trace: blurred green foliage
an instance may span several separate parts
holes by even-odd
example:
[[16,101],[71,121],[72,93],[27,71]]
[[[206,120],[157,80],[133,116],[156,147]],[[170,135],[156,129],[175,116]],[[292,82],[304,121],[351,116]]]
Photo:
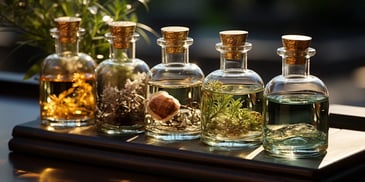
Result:
[[2,26],[7,26],[14,27],[21,33],[20,41],[17,42],[17,47],[11,52],[13,53],[22,46],[27,45],[40,48],[42,53],[28,59],[37,59],[36,63],[26,73],[24,79],[28,79],[38,73],[43,58],[54,52],[54,40],[50,35],[50,29],[55,26],[54,18],[65,16],[73,16],[82,18],[81,27],[86,29],[86,33],[80,43],[80,51],[88,54],[94,58],[98,62],[108,57],[109,51],[109,44],[104,39],[104,35],[108,30],[107,22],[112,20],[117,21],[130,21],[137,22],[137,31],[144,39],[148,39],[147,32],[155,33],[153,29],[146,25],[139,23],[136,11],[138,7],[142,6],[148,11],[148,0],[60,0],[6,0],[0,4],[0,20]]

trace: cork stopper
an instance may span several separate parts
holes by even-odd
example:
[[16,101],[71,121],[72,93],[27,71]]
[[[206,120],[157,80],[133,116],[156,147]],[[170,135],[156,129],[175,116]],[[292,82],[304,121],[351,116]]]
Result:
[[184,48],[185,40],[187,40],[189,31],[189,28],[180,26],[167,26],[169,27],[165,27],[161,28],[162,35],[166,43],[166,49],[167,53],[182,53],[184,52]]
[[242,51],[242,46],[244,46],[245,45],[248,34],[248,32],[247,31],[237,30],[229,30],[225,31],[221,31],[220,34],[220,38],[223,46],[226,47],[225,58],[228,59],[241,59],[243,54]]
[[289,54],[287,58],[286,59],[286,63],[289,64],[304,64],[306,60],[305,53],[305,51],[309,48],[311,41],[312,38],[308,36],[300,35],[283,35],[282,38],[282,43],[285,49],[292,52],[292,54]]
[[109,27],[111,34],[113,37],[113,47],[118,48],[124,49],[130,47],[130,42],[132,38],[136,28],[136,24],[135,22],[127,21],[115,21],[110,23],[109,22]]
[[59,39],[61,43],[75,43],[77,40],[78,35],[79,31],[79,25],[81,21],[81,18],[73,17],[60,17],[55,19],[56,25],[57,23],[57,27],[59,34]]

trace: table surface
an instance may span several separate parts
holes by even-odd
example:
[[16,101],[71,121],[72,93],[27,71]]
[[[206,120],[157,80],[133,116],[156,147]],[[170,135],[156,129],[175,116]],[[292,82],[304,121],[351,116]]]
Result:
[[12,95],[4,94],[0,94],[0,142],[0,172],[1,180],[8,181],[41,181],[45,180],[50,181],[124,181],[184,181],[184,180],[173,177],[168,178],[164,176],[157,176],[153,174],[144,174],[132,171],[105,167],[56,159],[44,158],[37,156],[9,152],[8,143],[12,136],[12,129],[19,124],[36,119],[39,115],[39,107],[37,98],[27,97],[16,97]]
[[39,115],[39,107],[37,99],[25,97],[17,97],[6,95],[0,95],[0,142],[0,181],[10,182],[11,181],[69,181],[146,181],[148,178],[148,181],[183,181],[175,178],[169,178],[147,174],[136,173],[136,172],[90,165],[55,159],[37,157],[37,156],[14,153],[10,152],[8,147],[8,143],[12,136],[10,136],[15,125],[23,123],[30,120],[36,119]]

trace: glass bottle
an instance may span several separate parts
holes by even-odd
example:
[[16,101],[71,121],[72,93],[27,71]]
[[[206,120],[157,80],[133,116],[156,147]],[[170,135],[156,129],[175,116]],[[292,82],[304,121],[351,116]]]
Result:
[[150,68],[144,61],[135,57],[135,42],[139,39],[139,34],[135,33],[136,23],[128,21],[117,21],[109,23],[110,32],[105,35],[106,40],[110,43],[110,58],[103,61],[99,64],[96,70],[97,84],[97,125],[99,130],[106,134],[115,135],[131,133],[140,133],[144,132],[144,120],[145,108],[144,104],[147,93],[147,80],[150,75]]
[[207,75],[202,85],[202,100],[201,104],[202,116],[202,133],[201,138],[202,142],[211,146],[220,148],[247,147],[253,147],[261,144],[262,140],[263,116],[263,111],[264,101],[263,97],[264,83],[261,77],[254,71],[247,68],[247,52],[252,49],[252,44],[246,41],[248,35],[248,31],[236,30],[220,31],[220,36],[221,42],[216,44],[216,48],[220,53],[220,69],[214,71]]
[[265,117],[263,146],[266,151],[273,156],[293,158],[299,158],[324,155],[328,145],[328,139],[329,97],[329,93],[324,83],[318,78],[310,74],[310,57],[316,54],[315,49],[309,47],[310,45],[311,37],[300,35],[284,35],[282,38],[283,47],[278,48],[277,52],[282,58],[282,74],[275,77],[266,85],[264,93],[266,103],[265,110]]
[[178,26],[168,26],[161,29],[163,37],[159,38],[157,42],[162,48],[162,62],[151,68],[152,76],[148,83],[149,90],[148,102],[147,100],[146,127],[147,135],[154,138],[164,140],[190,140],[200,138],[200,125],[201,127],[200,109],[201,85],[204,78],[204,73],[195,63],[189,63],[189,46],[193,44],[193,39],[187,36],[190,28]]
[[79,52],[79,41],[85,30],[79,27],[81,19],[74,17],[61,17],[54,19],[58,27],[51,29],[51,34],[55,39],[55,53],[50,55],[45,58],[41,66],[40,77],[40,96],[41,124],[52,127],[69,127],[84,126],[94,124],[95,119],[96,101],[96,88],[95,71],[96,63],[89,55]]

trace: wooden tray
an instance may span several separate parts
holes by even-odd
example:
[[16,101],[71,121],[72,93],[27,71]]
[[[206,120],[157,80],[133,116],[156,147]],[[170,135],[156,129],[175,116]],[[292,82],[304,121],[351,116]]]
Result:
[[365,132],[346,129],[330,128],[329,133],[329,147],[326,155],[318,158],[302,159],[283,159],[271,157],[261,147],[229,151],[210,147],[197,140],[176,142],[164,142],[149,138],[143,134],[112,137],[98,134],[93,126],[57,131],[50,131],[40,125],[40,120],[35,120],[18,125],[13,128],[12,138],[8,144],[11,151],[19,153],[28,153],[37,155],[93,164],[115,167],[143,172],[153,173],[190,180],[199,180],[260,181],[277,181],[288,180],[292,181],[335,180],[361,173],[365,168]]

